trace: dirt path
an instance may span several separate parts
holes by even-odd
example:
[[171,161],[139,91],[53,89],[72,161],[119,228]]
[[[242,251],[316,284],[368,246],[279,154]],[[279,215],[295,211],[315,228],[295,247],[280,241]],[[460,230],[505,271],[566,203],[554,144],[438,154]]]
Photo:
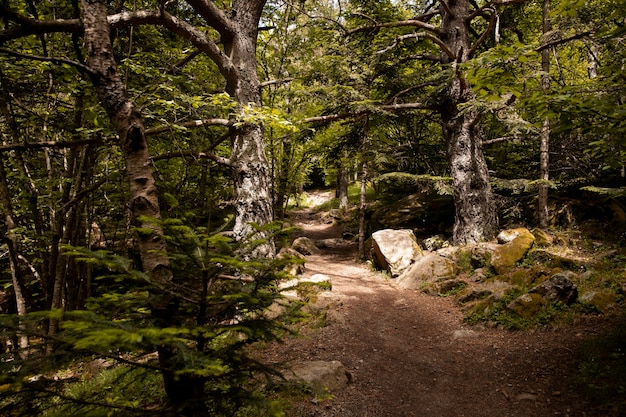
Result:
[[461,313],[450,298],[435,297],[394,287],[392,281],[354,261],[356,246],[339,240],[341,230],[329,224],[322,224],[310,212],[300,211],[294,217],[306,236],[315,239],[335,239],[328,242],[342,243],[325,249],[321,255],[307,257],[305,276],[320,273],[331,277],[335,302],[329,311],[327,326],[307,332],[305,337],[289,340],[271,351],[276,359],[340,360],[351,375],[351,383],[344,389],[334,394],[334,399],[297,403],[289,413],[293,416],[390,417],[417,416],[421,417],[530,416],[589,416],[600,415],[576,393],[572,379],[576,369],[578,346],[583,339],[594,334],[593,323],[579,323],[569,328],[515,332],[463,325]]

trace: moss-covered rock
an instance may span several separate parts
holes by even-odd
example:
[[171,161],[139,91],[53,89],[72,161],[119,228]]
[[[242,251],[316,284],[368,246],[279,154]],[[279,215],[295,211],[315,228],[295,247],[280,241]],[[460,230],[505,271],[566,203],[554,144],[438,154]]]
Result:
[[532,232],[535,237],[535,246],[541,248],[546,247],[551,245],[554,239],[552,236],[542,229],[537,228],[532,230]]
[[597,310],[601,312],[605,312],[611,308],[614,307],[617,301],[618,297],[617,293],[615,291],[608,289],[604,289],[602,290],[597,290],[589,291],[581,295],[578,300],[581,304],[592,307]]
[[437,295],[446,296],[457,294],[468,286],[468,283],[462,280],[458,279],[447,279],[440,281],[436,282],[429,288],[428,292],[433,293]]
[[550,268],[539,265],[535,265],[529,268],[520,268],[511,270],[505,274],[495,276],[488,280],[491,282],[504,282],[517,287],[526,288],[530,288],[533,286],[540,284],[545,281],[551,276],[562,271],[557,268]]
[[516,264],[518,262],[524,258],[534,243],[535,239],[534,235],[527,229],[522,228],[514,229],[517,235],[514,239],[507,243],[499,246],[495,250],[492,259],[492,265],[497,274],[503,274]]
[[521,295],[507,305],[507,309],[515,313],[521,317],[526,318],[530,318],[534,316],[541,311],[546,304],[547,304],[547,300],[543,298],[540,294],[534,293],[527,293]]
[[562,254],[557,254],[546,249],[538,248],[531,251],[528,256],[529,261],[537,263],[541,263],[549,267],[567,270],[577,270],[583,267],[587,267],[590,260],[581,259],[574,257],[569,257]]

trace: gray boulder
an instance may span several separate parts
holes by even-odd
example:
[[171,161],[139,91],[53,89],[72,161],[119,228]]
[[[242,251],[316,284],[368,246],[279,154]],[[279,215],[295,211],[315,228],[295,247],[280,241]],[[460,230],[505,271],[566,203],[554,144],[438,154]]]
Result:
[[283,372],[283,375],[287,381],[303,383],[310,387],[314,394],[319,395],[327,394],[329,392],[335,392],[341,389],[347,385],[349,381],[349,375],[341,362],[337,361],[307,361],[297,363],[291,366],[287,371]]
[[430,283],[456,277],[458,270],[457,264],[452,260],[436,253],[426,252],[423,256],[414,263],[397,278],[396,282],[399,287],[409,289],[418,289],[423,287],[425,283]]
[[550,278],[539,285],[533,288],[528,292],[531,294],[537,294],[541,296],[546,300],[551,301],[557,301],[569,305],[576,301],[578,295],[578,291],[577,287],[571,278],[574,274],[571,272],[562,272],[554,275]]
[[372,256],[373,260],[378,267],[389,272],[393,278],[400,275],[417,259],[423,254],[412,231],[405,229],[399,230],[383,229],[372,234]]
[[294,240],[292,244],[292,248],[298,252],[304,255],[317,255],[321,253],[320,249],[318,248],[312,240],[306,237],[299,237]]
[[285,247],[281,249],[277,255],[277,258],[282,259],[292,259],[293,261],[283,269],[287,272],[292,275],[298,275],[304,272],[305,266],[305,256],[299,252],[292,248]]

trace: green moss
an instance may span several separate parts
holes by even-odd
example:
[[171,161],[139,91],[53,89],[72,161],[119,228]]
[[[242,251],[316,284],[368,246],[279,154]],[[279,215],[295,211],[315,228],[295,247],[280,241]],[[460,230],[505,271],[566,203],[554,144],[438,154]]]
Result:
[[499,246],[494,253],[492,264],[497,274],[502,274],[512,267],[518,262],[523,259],[535,241],[534,235],[525,229],[518,229],[520,232],[519,236],[507,243]]

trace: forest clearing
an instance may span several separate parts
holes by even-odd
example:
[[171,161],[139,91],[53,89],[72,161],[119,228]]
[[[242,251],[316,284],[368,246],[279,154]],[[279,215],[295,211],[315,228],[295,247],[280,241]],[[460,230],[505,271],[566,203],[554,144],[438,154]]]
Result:
[[[341,416],[624,415],[626,351],[623,321],[626,292],[626,41],[626,0],[2,0],[0,10],[0,416]],[[319,375],[327,364],[334,366],[333,382],[302,382],[300,375],[311,364]],[[283,361],[312,360],[284,370]]]

